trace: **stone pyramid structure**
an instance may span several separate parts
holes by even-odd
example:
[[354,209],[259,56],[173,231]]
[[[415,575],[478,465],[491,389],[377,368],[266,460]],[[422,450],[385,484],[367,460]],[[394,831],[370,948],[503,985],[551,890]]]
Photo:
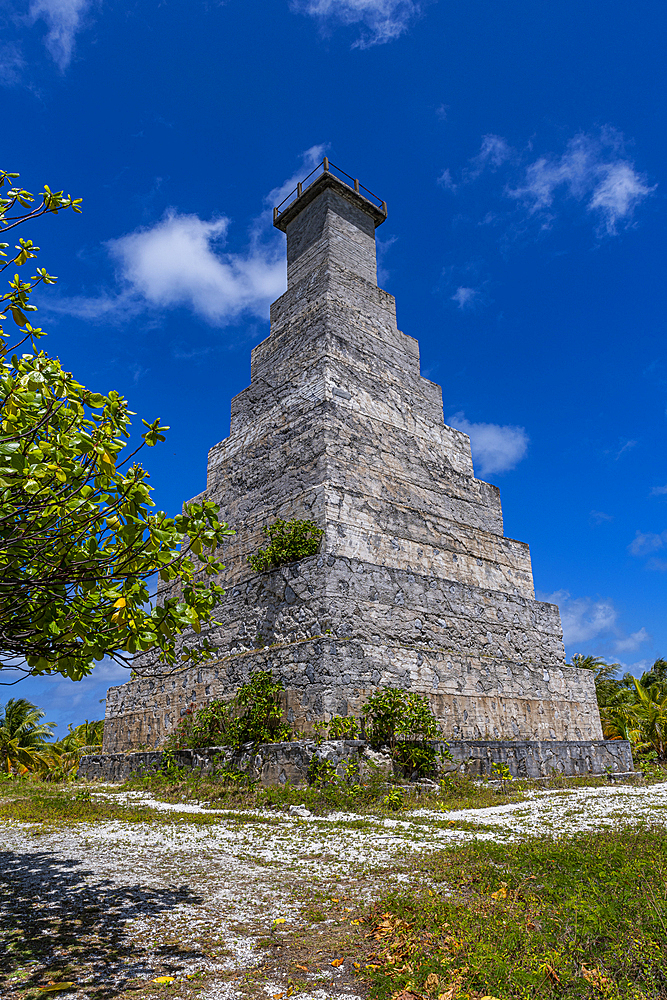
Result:
[[[189,705],[229,696],[256,669],[269,669],[284,680],[289,717],[301,730],[333,714],[359,714],[365,698],[381,685],[397,685],[428,695],[446,738],[458,740],[598,740],[602,737],[592,673],[566,666],[558,607],[535,600],[528,545],[504,536],[499,488],[475,478],[468,436],[443,424],[442,388],[420,375],[418,341],[397,329],[394,297],[377,286],[375,230],[386,218],[386,206],[352,180],[340,179],[326,159],[309,185],[301,186],[274,215],[274,224],[287,235],[288,290],[271,307],[271,334],[252,351],[251,384],[232,400],[230,436],[209,451],[206,496],[219,503],[222,516],[237,530],[224,550],[226,595],[208,632],[220,656],[203,667],[169,675],[147,655],[136,659],[138,678],[108,692],[104,750],[113,751],[160,743]],[[312,519],[325,530],[320,553],[279,569],[256,574],[246,558],[265,544],[262,528],[279,518]]]

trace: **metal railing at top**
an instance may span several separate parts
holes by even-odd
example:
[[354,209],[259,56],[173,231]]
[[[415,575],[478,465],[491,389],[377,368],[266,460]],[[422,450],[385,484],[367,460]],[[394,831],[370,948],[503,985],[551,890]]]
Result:
[[361,185],[358,179],[354,178],[330,162],[325,156],[322,161],[286,196],[280,204],[273,209],[273,219],[275,223],[283,212],[319,177],[324,173],[330,173],[356,192],[369,200],[386,215],[387,211],[386,203],[368,189]]

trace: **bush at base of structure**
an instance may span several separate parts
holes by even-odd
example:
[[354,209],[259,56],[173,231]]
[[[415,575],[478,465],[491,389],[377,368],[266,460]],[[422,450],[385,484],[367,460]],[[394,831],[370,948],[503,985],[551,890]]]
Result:
[[187,709],[174,732],[169,735],[164,745],[165,750],[194,749],[202,747],[223,746],[235,749],[249,743],[257,744],[292,740],[293,731],[283,720],[283,711],[280,704],[280,696],[283,689],[282,681],[274,681],[269,671],[258,671],[252,674],[248,683],[240,687],[234,699],[228,703],[216,699],[200,709],[193,704]]
[[261,572],[302,559],[317,553],[324,533],[313,521],[295,519],[288,521],[279,519],[269,526],[264,526],[262,530],[270,542],[266,549],[260,549],[258,553],[248,557],[248,561],[255,572]]
[[395,765],[407,778],[415,774],[422,775],[433,773],[439,751],[430,743],[439,736],[438,724],[426,696],[388,686],[367,699],[362,716],[366,738],[373,749],[389,748]]

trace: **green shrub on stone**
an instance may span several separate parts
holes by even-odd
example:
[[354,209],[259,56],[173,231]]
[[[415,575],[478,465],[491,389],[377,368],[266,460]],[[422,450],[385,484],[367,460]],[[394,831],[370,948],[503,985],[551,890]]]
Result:
[[328,733],[329,739],[357,739],[359,736],[359,727],[357,721],[354,717],[350,716],[345,717],[337,715],[332,717],[328,725]]
[[374,750],[389,748],[395,764],[407,777],[416,772],[423,776],[434,771],[437,755],[436,748],[429,742],[438,738],[439,730],[427,697],[398,688],[388,687],[380,690],[366,701],[362,715],[366,739]]
[[255,572],[263,572],[313,555],[318,552],[324,532],[314,521],[293,519],[289,521],[279,519],[269,526],[264,526],[262,530],[269,540],[268,546],[257,553],[248,557],[248,561]]
[[238,731],[237,736],[238,746],[248,743],[280,742],[291,740],[294,734],[292,728],[283,721],[283,709],[281,703],[281,694],[284,688],[282,680],[274,681],[269,671],[257,671],[252,674],[248,683],[240,687],[234,700],[235,708],[244,710],[237,718]]
[[427,697],[395,687],[385,687],[369,697],[365,703],[362,715],[366,737],[371,746],[375,749],[386,747],[393,749],[399,741],[407,739],[436,739],[439,734],[437,721],[433,714]]
[[307,779],[309,784],[321,788],[331,785],[336,785],[339,781],[335,766],[332,762],[318,757],[319,756],[315,755],[311,758],[307,772]]
[[198,710],[194,703],[186,709],[175,730],[167,738],[164,745],[165,749],[171,751],[175,750],[228,745],[235,736],[235,721],[230,713],[230,705],[220,700],[215,700]]
[[199,710],[193,703],[186,711],[180,720],[176,729],[167,738],[164,745],[166,751],[217,746],[239,749],[242,745],[284,741],[292,739],[293,731],[283,720],[283,710],[279,701],[283,686],[282,681],[274,681],[269,671],[257,671],[252,674],[248,683],[240,686],[235,697],[229,702],[214,700]]

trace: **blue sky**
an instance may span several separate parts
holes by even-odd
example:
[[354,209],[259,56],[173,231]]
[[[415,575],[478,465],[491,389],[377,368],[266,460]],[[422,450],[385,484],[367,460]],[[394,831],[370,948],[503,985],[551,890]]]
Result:
[[[569,655],[578,652],[602,654],[636,672],[667,651],[664,595],[667,578],[667,517],[665,295],[665,5],[563,0],[542,3],[434,0],[272,0],[268,2],[30,0],[3,4],[0,73],[6,107],[5,169],[17,170],[29,190],[45,182],[84,198],[84,215],[42,220],[29,235],[43,248],[42,262],[60,281],[37,299],[50,350],[94,390],[121,390],[141,417],[160,417],[172,427],[166,445],[145,455],[159,506],[172,512],[204,486],[207,449],[228,434],[230,398],[249,382],[249,349],[268,333],[268,304],[285,289],[284,237],[270,226],[270,209],[284,185],[305,175],[323,153],[388,202],[389,218],[379,231],[382,286],[397,296],[399,327],[420,341],[423,374],[443,385],[445,420],[470,433],[477,474],[501,486],[507,535],[530,542],[537,594],[560,603]],[[57,679],[32,679],[1,694],[31,697],[60,725],[100,716],[106,687],[126,677],[114,664],[103,664],[79,686]]]

